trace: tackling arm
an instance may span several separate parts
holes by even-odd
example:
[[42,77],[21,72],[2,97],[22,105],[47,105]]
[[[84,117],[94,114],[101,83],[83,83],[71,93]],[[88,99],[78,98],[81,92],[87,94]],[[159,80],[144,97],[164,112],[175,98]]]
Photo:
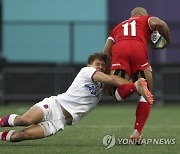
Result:
[[94,81],[103,83],[117,87],[120,86],[118,85],[133,83],[129,81],[115,75],[108,75],[102,72],[98,71],[94,74],[93,79]]

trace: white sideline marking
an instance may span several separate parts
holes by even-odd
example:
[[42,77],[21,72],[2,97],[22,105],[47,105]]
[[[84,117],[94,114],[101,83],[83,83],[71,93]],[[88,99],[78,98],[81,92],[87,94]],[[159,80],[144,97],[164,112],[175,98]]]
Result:
[[[100,125],[83,125],[79,126],[77,125],[74,127],[79,128],[93,128],[91,129],[95,128],[93,129],[100,128],[130,128],[134,125],[102,125],[104,126]],[[150,128],[180,128],[180,125],[172,125],[168,126],[162,125],[151,125],[149,126],[145,126],[146,130],[148,128],[152,129]]]

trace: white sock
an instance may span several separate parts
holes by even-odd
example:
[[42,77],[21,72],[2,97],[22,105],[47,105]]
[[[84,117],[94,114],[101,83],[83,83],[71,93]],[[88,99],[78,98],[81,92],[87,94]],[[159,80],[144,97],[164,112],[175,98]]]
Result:
[[143,96],[140,96],[139,102],[147,102]]
[[15,133],[15,130],[11,130],[7,133],[6,140],[6,141],[10,141],[10,138],[13,133],[14,131]]
[[123,100],[119,94],[117,88],[115,92],[115,96],[117,100],[118,101],[123,101]]
[[2,137],[2,133],[4,132],[0,132],[0,140]]
[[16,114],[12,114],[9,116],[8,123],[10,126],[14,126],[14,121],[17,115],[18,116],[17,114]]

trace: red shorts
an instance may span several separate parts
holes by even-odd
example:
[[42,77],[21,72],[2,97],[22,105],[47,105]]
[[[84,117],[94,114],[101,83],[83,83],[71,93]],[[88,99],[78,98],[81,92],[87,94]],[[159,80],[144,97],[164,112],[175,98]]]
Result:
[[125,70],[129,77],[130,77],[135,73],[140,70],[144,70],[150,66],[148,59],[148,52],[147,47],[143,46],[141,42],[136,40],[123,40],[121,41],[120,41],[114,45],[113,44],[112,53],[112,63],[111,70],[121,69]]

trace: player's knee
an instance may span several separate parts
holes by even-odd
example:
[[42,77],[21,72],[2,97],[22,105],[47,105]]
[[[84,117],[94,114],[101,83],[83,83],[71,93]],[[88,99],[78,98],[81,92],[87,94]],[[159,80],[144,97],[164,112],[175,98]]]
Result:
[[57,130],[52,123],[48,122],[49,121],[46,121],[39,123],[40,127],[41,125],[44,130],[44,136],[46,137],[54,134],[58,131]]

